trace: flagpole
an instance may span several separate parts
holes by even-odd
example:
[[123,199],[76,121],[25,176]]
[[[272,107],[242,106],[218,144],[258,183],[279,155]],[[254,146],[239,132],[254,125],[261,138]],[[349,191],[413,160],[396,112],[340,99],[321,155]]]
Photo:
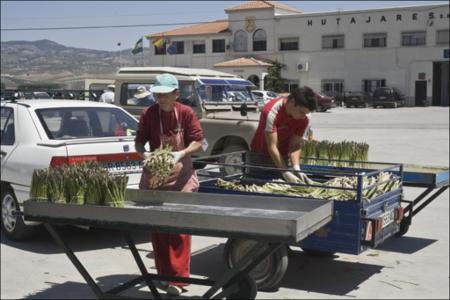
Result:
[[144,46],[144,36],[142,36],[142,59],[143,67],[145,67],[144,52],[145,47]]

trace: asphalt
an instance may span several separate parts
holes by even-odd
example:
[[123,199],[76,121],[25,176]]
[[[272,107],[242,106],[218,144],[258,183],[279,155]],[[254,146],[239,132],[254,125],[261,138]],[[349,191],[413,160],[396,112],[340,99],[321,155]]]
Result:
[[[414,217],[412,225],[406,235],[400,238],[391,238],[376,249],[367,250],[359,255],[337,254],[330,258],[311,257],[294,247],[290,253],[288,270],[277,290],[269,292],[258,292],[257,299],[336,299],[449,299],[449,194],[448,189]],[[370,146],[369,159],[373,161],[392,162],[449,167],[449,107],[426,107],[419,108],[375,109],[371,108],[357,109],[335,108],[327,112],[313,114],[313,126],[316,139],[322,140],[367,142]],[[63,252],[59,249],[45,230],[41,227],[31,241],[16,243],[1,237],[1,299],[89,299],[96,297]],[[78,257],[102,289],[107,289],[138,274],[139,270],[119,233],[103,229],[84,230],[80,228],[63,227],[62,232]],[[192,275],[199,278],[220,276],[225,269],[223,261],[223,249],[226,238],[193,237]],[[139,252],[150,272],[154,272],[154,261],[148,232],[134,232]],[[191,285],[180,298],[198,298],[208,288]],[[152,298],[147,289],[141,285],[124,295]],[[417,188],[405,188],[405,199],[413,199],[424,190]]]

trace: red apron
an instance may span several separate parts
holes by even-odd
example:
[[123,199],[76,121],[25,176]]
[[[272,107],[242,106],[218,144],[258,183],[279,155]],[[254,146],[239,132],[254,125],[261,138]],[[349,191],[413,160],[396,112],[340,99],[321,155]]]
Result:
[[[190,277],[190,272],[191,240],[191,235],[185,234],[174,234],[168,233],[152,232],[151,237],[153,248],[156,268],[159,274],[173,276]],[[155,187],[152,183],[153,176],[144,167],[139,186],[140,189],[147,189],[166,190],[186,192],[194,192],[198,191],[199,183],[190,156],[185,156],[176,164],[173,172],[169,178],[165,180],[163,184]],[[179,151],[186,148],[183,137],[184,135],[183,130],[178,122],[178,116],[176,108],[174,108],[177,123],[177,127],[174,135],[164,135],[161,119],[161,110],[160,113],[160,136],[161,146],[170,145],[174,151]],[[186,283],[175,283],[169,283],[181,286],[189,285]]]

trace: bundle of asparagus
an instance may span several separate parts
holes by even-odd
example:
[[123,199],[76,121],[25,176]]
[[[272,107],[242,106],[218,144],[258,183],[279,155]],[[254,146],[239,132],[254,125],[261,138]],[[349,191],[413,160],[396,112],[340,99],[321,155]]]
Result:
[[48,200],[48,169],[37,169],[33,171],[32,178],[30,193],[30,198],[36,201],[43,202],[47,202]]
[[171,153],[173,148],[167,144],[166,146],[156,149],[153,153],[150,158],[144,160],[144,166],[152,175],[156,177],[159,183],[163,183],[166,178],[170,176],[175,166],[174,159]]
[[350,161],[351,162],[333,162],[331,163],[337,166],[356,166],[355,160],[364,162],[368,160],[369,145],[365,143],[360,143],[348,141],[336,142],[326,141],[328,140],[320,141],[310,140],[312,141],[304,141],[302,148],[302,164],[323,164],[328,163],[314,158]]
[[33,172],[32,182],[30,192],[30,198],[39,201],[48,201],[56,203],[86,204],[97,205],[107,205],[115,207],[124,207],[125,193],[128,181],[128,176],[109,176],[108,171],[95,162],[89,162],[87,163],[72,165],[64,165],[52,168],[40,170],[38,169]]

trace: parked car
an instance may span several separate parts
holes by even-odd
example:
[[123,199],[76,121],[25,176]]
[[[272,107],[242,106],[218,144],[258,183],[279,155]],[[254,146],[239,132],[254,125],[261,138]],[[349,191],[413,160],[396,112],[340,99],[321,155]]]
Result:
[[51,99],[52,97],[46,92],[38,91],[40,92],[24,92],[25,99]]
[[404,106],[406,97],[405,96],[399,89],[392,87],[380,87],[375,90],[373,94],[373,108],[377,108],[378,106],[395,108],[399,106]]
[[370,102],[370,97],[368,93],[360,91],[348,91],[343,93],[343,100],[344,104],[347,108],[354,107],[368,107]]
[[332,108],[336,106],[336,102],[334,97],[321,94],[317,92],[315,92],[315,95],[318,106],[317,111],[322,112],[326,112],[327,110]]
[[265,103],[266,103],[270,100],[278,97],[280,96],[276,93],[271,91],[261,90],[252,90],[251,93],[252,93],[255,100],[261,100]]
[[138,121],[130,114],[120,107],[110,104],[87,101],[61,100],[18,100],[16,101],[2,101],[0,113],[1,117],[0,129],[1,141],[1,192],[2,212],[1,227],[2,231],[9,239],[16,240],[24,239],[30,235],[37,224],[24,221],[21,216],[17,216],[13,213],[20,210],[21,205],[29,196],[32,174],[34,169],[41,169],[66,163],[71,164],[84,161],[96,161],[114,174],[129,174],[128,187],[137,187],[142,169],[142,161],[134,149],[134,136],[138,127]]

